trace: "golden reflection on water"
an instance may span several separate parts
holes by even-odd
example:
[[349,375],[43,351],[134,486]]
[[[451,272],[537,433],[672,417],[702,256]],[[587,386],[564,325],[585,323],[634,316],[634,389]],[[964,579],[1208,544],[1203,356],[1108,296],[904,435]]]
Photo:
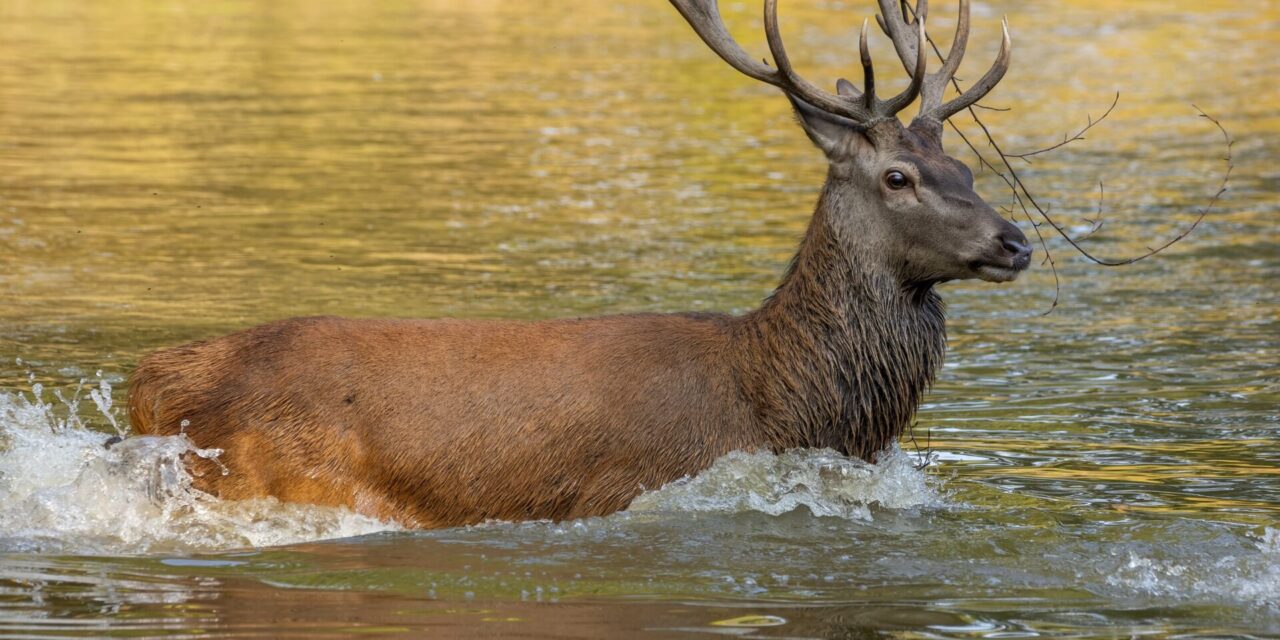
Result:
[[[28,369],[42,382],[63,386],[98,369],[119,377],[147,350],[292,315],[543,317],[635,310],[749,310],[770,290],[790,257],[821,182],[824,169],[774,90],[744,80],[707,51],[665,1],[177,2],[49,0],[0,3],[0,389],[25,388]],[[1058,141],[1121,94],[1118,110],[1085,140],[1019,169],[1056,214],[1075,225],[1093,212],[1099,177],[1106,182],[1108,222],[1090,246],[1107,256],[1130,255],[1187,224],[1217,184],[1223,153],[1217,131],[1196,116],[1191,102],[1220,119],[1235,139],[1232,191],[1194,236],[1157,259],[1117,271],[1092,266],[1051,241],[1063,279],[1062,306],[1046,318],[1053,280],[1042,265],[1012,287],[960,282],[943,288],[952,310],[950,361],[920,418],[934,449],[974,458],[942,465],[963,500],[1004,510],[1025,507],[1086,519],[1124,513],[1266,526],[1280,514],[1275,435],[1280,394],[1277,311],[1280,109],[1277,3],[1138,1],[1038,1],[974,4],[974,32],[961,77],[975,79],[995,55],[999,15],[1009,13],[1015,66],[988,102],[1012,111],[983,113],[1008,150],[1026,150]],[[796,66],[825,86],[855,72],[855,30],[874,2],[781,2],[782,24]],[[765,52],[757,2],[723,2],[729,26],[750,51]],[[888,92],[905,82],[885,40],[872,47]],[[954,7],[934,2],[931,31],[946,44]],[[1008,201],[996,177],[980,172],[978,189],[996,206]],[[289,600],[288,591],[226,588],[223,599],[273,597]],[[584,629],[617,612],[607,607],[582,613]],[[645,591],[636,578],[610,594]],[[694,556],[692,567],[715,566],[717,556]],[[974,164],[956,138],[947,147]]]
[[[60,321],[159,329],[200,319],[205,331],[285,315],[320,312],[377,315],[552,315],[647,308],[748,308],[767,292],[792,248],[821,177],[822,165],[788,121],[784,100],[730,72],[697,42],[663,2],[528,7],[520,3],[197,3],[154,7],[147,3],[9,3],[2,10],[3,166],[0,231],[6,287],[19,302],[2,312],[6,323],[32,327]],[[1241,144],[1237,186],[1246,186],[1267,171],[1256,159],[1280,129],[1268,30],[1278,10],[1268,3],[1245,11],[1228,3],[1137,3],[1119,13],[1113,3],[1031,3],[1002,7],[980,3],[964,75],[977,75],[994,53],[996,13],[1008,9],[1017,45],[1015,66],[991,102],[1014,110],[987,116],[1013,149],[1053,141],[1122,91],[1122,107],[1085,148],[1103,155],[1066,155],[1026,168],[1064,216],[1090,211],[1096,175],[1106,176],[1115,203],[1151,204],[1160,214],[1115,215],[1106,240],[1109,255],[1131,252],[1188,220],[1218,167],[1215,132],[1196,120],[1190,101],[1224,118]],[[866,8],[795,2],[784,10],[797,64],[824,82],[852,70],[851,30]],[[730,27],[760,49],[757,7],[748,3],[727,4]],[[1245,200],[1234,199],[1214,219],[1247,227],[1258,217]],[[1224,224],[1197,237],[1197,249],[1232,243]],[[934,31],[945,35],[951,7],[936,3]],[[878,41],[876,58],[897,72],[887,43]],[[1020,288],[1044,291],[1047,276],[1042,269]],[[1003,199],[993,179],[982,187],[996,203]]]

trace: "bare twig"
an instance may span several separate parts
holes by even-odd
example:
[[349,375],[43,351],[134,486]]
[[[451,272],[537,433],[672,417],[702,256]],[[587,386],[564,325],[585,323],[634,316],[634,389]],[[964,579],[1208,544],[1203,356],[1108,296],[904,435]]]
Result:
[[[1089,231],[1079,238],[1072,238],[1065,228],[1051,217],[1048,207],[1042,206],[1011,164],[1010,157],[1029,162],[1028,157],[1048,152],[1084,138],[1084,134],[1110,115],[1118,103],[1119,93],[1103,115],[1096,120],[1089,116],[1086,126],[1073,135],[1064,136],[1063,141],[1049,147],[1020,154],[1006,154],[996,141],[987,125],[979,118],[976,108],[986,108],[975,103],[967,108],[969,115],[982,131],[990,148],[996,153],[1003,168],[997,168],[949,118],[947,123],[979,160],[980,168],[989,168],[1005,182],[1011,193],[1014,203],[1031,225],[1053,274],[1054,284],[1054,299],[1044,315],[1051,313],[1059,303],[1061,287],[1055,261],[1037,222],[1032,214],[1032,210],[1074,249],[1087,259],[1102,266],[1119,266],[1132,264],[1159,253],[1188,236],[1200,223],[1226,192],[1233,168],[1232,149],[1234,142],[1220,122],[1193,104],[1200,116],[1210,121],[1222,134],[1226,145],[1225,168],[1219,188],[1210,198],[1193,222],[1173,237],[1156,247],[1148,246],[1146,252],[1134,257],[1122,259],[1106,259],[1093,255],[1078,243],[1093,235],[1102,225],[1104,189],[1100,181],[1098,211]],[[935,55],[941,60],[945,58],[936,44],[926,33],[926,37]],[[953,76],[949,81],[958,92],[962,90],[958,81]],[[914,13],[914,9],[904,2],[904,11]]]
[[1028,152],[1019,154],[1004,154],[1010,158],[1018,158],[1030,163],[1029,157],[1046,153],[1055,150],[1073,142],[1086,139],[1084,135],[1095,126],[1103,121],[1113,112],[1119,101],[1120,93],[1117,91],[1111,104],[1101,116],[1096,120],[1087,115],[1087,123],[1082,129],[1071,135],[1064,134],[1063,140],[1053,145]]
[[[1228,133],[1218,120],[1210,116],[1193,104],[1199,115],[1212,123],[1221,133],[1224,140],[1226,152],[1224,157],[1225,169],[1217,191],[1213,194],[1192,223],[1170,239],[1155,247],[1148,247],[1146,252],[1131,258],[1117,259],[1109,259],[1097,257],[1079,245],[1077,240],[1072,238],[1063,227],[1049,216],[1047,211],[1036,205],[1042,218],[1048,223],[1080,254],[1094,263],[1104,266],[1119,266],[1132,264],[1157,254],[1183,239],[1193,231],[1214,207],[1227,190],[1231,174],[1234,168],[1232,153],[1233,141]],[[1022,191],[1034,205],[1034,200],[1023,184]],[[1010,166],[1005,159],[1006,167]]]
[[1084,218],[1091,226],[1086,232],[1075,239],[1077,242],[1085,240],[1095,234],[1098,230],[1102,228],[1104,221],[1104,207],[1105,189],[1103,181],[1100,179],[1098,183],[1099,193],[1096,213],[1094,219]]
[[[1044,211],[1034,200],[1007,159],[1002,161],[1008,172],[1008,175],[990,162],[952,121],[948,120],[948,124],[961,138],[979,159],[981,165],[989,168],[1006,183],[1009,188],[1015,204],[1032,227],[1037,237],[1037,241],[1045,254],[1045,259],[1041,262],[1049,265],[1054,283],[1054,296],[1049,307],[1043,315],[1047,315],[1055,309],[1060,302],[1061,280],[1056,268],[1056,261],[1040,228],[1041,224],[1035,221],[1027,205],[1029,199],[1033,207],[1043,216]],[[986,126],[978,117],[971,106],[968,111],[973,119],[982,129],[990,145],[1003,160],[1005,157]]]
[[926,430],[926,442],[924,448],[922,449],[916,437],[915,433],[918,423],[913,421],[908,428],[906,441],[914,447],[916,459],[915,469],[922,470],[933,464],[935,457],[931,444],[931,431]]

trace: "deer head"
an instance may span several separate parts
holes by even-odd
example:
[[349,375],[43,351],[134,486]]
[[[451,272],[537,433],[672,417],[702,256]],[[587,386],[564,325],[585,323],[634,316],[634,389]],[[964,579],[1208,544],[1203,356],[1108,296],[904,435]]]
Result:
[[[945,154],[942,147],[942,122],[976,102],[996,85],[1008,68],[1010,41],[1006,22],[1000,52],[992,68],[968,90],[943,104],[942,98],[965,52],[969,25],[969,2],[961,0],[956,35],[939,71],[927,75],[925,23],[928,0],[919,0],[913,11],[903,0],[880,0],[879,26],[892,41],[912,80],[906,90],[888,99],[877,98],[865,20],[861,31],[860,50],[864,81],[861,91],[842,78],[833,95],[797,75],[789,60],[778,29],[776,0],[764,1],[764,23],[768,45],[776,66],[754,61],[730,36],[718,12],[716,0],[671,0],[702,40],[729,65],[748,76],[782,89],[792,104],[801,127],[830,162],[823,196],[835,234],[854,251],[861,247],[864,260],[869,252],[905,284],[930,284],[954,279],[977,278],[995,282],[1011,281],[1030,264],[1031,246],[1019,228],[997,214],[973,189],[973,175],[963,163]],[[903,126],[895,114],[920,97],[920,112],[909,126]]]

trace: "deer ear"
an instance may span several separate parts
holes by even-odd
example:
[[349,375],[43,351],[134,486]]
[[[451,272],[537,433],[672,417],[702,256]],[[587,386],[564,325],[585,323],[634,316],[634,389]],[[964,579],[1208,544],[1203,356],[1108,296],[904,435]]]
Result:
[[852,136],[862,136],[860,129],[857,123],[850,119],[828,113],[811,105],[811,104],[788,93],[786,94],[792,105],[798,122],[814,144],[831,159],[840,148],[848,148],[843,144]]

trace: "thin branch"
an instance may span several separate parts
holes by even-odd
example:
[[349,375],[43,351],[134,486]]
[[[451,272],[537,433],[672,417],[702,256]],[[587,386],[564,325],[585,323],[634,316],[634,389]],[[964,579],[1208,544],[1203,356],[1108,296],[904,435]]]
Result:
[[1008,157],[1021,159],[1030,163],[1029,157],[1049,152],[1055,150],[1073,142],[1086,139],[1083,137],[1089,130],[1106,119],[1113,111],[1118,104],[1120,93],[1117,92],[1111,104],[1101,116],[1096,120],[1087,115],[1087,124],[1081,129],[1074,134],[1069,136],[1065,134],[1063,140],[1053,145],[1025,153],[1017,154],[1004,154]]
[[[1065,228],[1050,216],[1048,207],[1042,206],[1011,164],[1010,158],[1017,158],[1029,162],[1028,157],[1048,152],[1084,138],[1084,134],[1110,115],[1120,99],[1118,92],[1111,105],[1097,121],[1089,117],[1087,125],[1074,135],[1064,137],[1062,142],[1040,150],[1019,154],[1006,154],[995,140],[988,127],[979,117],[975,108],[984,108],[976,104],[966,108],[970,116],[980,128],[989,146],[999,157],[1003,170],[995,166],[949,118],[947,123],[977,157],[981,168],[989,168],[1006,183],[1018,208],[1031,224],[1046,255],[1045,261],[1050,265],[1054,280],[1054,299],[1044,315],[1051,313],[1060,301],[1060,281],[1055,262],[1037,222],[1030,213],[1033,209],[1047,223],[1074,249],[1087,259],[1102,266],[1119,266],[1132,264],[1159,253],[1188,236],[1208,214],[1227,191],[1233,167],[1232,149],[1234,142],[1221,123],[1193,104],[1200,116],[1208,120],[1221,132],[1226,146],[1225,169],[1218,190],[1212,195],[1195,220],[1179,233],[1157,247],[1148,247],[1145,253],[1126,259],[1106,259],[1093,255],[1078,243],[1088,238],[1102,226],[1104,188],[1099,181],[1099,202],[1095,227],[1079,238],[1072,238]],[[926,33],[926,39],[939,60],[945,60],[937,45]],[[961,91],[960,85],[953,75],[950,82],[957,91]],[[915,11],[904,2],[904,10]]]
[[[996,167],[985,157],[951,119],[946,122],[979,159],[981,165],[989,168],[1006,183],[1016,204],[1025,218],[1032,226],[1038,242],[1045,254],[1042,264],[1048,262],[1054,282],[1054,295],[1049,308],[1041,315],[1049,315],[1058,305],[1060,300],[1061,280],[1056,268],[1056,262],[1040,229],[1041,225],[1034,220],[1020,191],[1027,192],[1025,187],[1006,159],[1004,164],[1011,174],[1007,175]],[[1003,157],[990,132],[971,106],[968,111],[973,119],[983,130],[990,145]],[[1043,210],[1032,200],[1032,206],[1043,215]],[[1029,200],[1031,194],[1027,193]]]
[[[1122,259],[1106,259],[1095,256],[1078,244],[1077,240],[1071,238],[1064,228],[1051,218],[1045,210],[1040,210],[1042,217],[1075,249],[1082,255],[1094,263],[1104,266],[1119,266],[1132,264],[1157,254],[1188,236],[1208,214],[1227,190],[1231,174],[1234,168],[1232,153],[1233,141],[1229,134],[1219,121],[1207,114],[1197,106],[1193,104],[1199,115],[1212,123],[1221,133],[1224,140],[1226,153],[1224,157],[1225,167],[1222,179],[1217,190],[1201,210],[1193,222],[1173,237],[1156,247],[1148,247],[1146,252],[1134,257]],[[1023,192],[1031,198],[1023,185]]]
[[1098,183],[1099,193],[1096,213],[1094,219],[1084,218],[1092,227],[1084,233],[1076,238],[1077,242],[1085,240],[1094,235],[1098,230],[1102,228],[1104,221],[1104,207],[1105,189],[1103,181],[1100,179]]
[[922,470],[932,465],[935,460],[936,455],[933,451],[931,444],[931,430],[926,430],[926,442],[923,450],[921,447],[915,433],[918,423],[914,421],[908,426],[906,441],[914,446],[916,457],[916,462],[913,466],[918,470]]

